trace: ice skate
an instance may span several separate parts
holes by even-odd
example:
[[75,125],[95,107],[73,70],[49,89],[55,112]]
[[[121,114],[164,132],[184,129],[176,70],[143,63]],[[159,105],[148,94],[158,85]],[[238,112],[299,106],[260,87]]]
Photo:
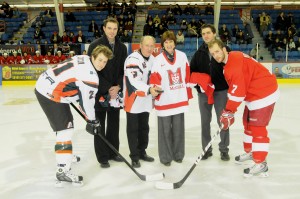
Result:
[[81,161],[81,158],[79,156],[75,155],[73,155],[72,159],[72,163],[77,163]]
[[82,186],[83,184],[83,177],[70,173],[70,170],[67,170],[63,167],[58,167],[56,174],[56,178],[55,187],[63,187],[64,185],[64,183],[72,183],[73,186]]
[[244,164],[248,163],[245,161],[252,160],[253,160],[252,153],[252,152],[248,153],[245,153],[241,155],[236,156],[235,159],[235,163],[240,164]]
[[244,177],[250,177],[255,176],[262,177],[266,177],[270,176],[268,174],[268,169],[267,162],[264,162],[260,163],[255,163],[252,167],[245,169],[244,170]]

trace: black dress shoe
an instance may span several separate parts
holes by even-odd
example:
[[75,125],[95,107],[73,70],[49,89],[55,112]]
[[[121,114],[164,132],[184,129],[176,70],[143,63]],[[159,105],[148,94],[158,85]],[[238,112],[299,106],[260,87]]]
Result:
[[225,161],[229,161],[230,160],[230,156],[229,156],[228,152],[221,152],[221,160]]
[[176,159],[175,162],[180,163],[182,163],[182,159]]
[[138,161],[132,161],[132,167],[136,168],[140,168],[141,166],[140,162]]
[[123,162],[123,159],[119,156],[115,156],[112,158],[111,159],[117,162]]
[[162,163],[166,166],[170,166],[171,164],[171,162]]
[[140,159],[148,162],[153,162],[154,160],[154,158],[150,156],[149,156],[146,154],[143,155],[142,156],[141,154]]
[[103,162],[101,163],[100,164],[101,168],[109,168],[110,166],[111,165],[107,162]]
[[207,151],[204,155],[201,160],[205,160],[212,156],[213,155],[212,151]]

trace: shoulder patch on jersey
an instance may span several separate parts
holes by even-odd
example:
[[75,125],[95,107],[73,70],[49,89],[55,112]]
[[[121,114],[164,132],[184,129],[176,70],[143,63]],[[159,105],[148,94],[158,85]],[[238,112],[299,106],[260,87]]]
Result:
[[79,65],[80,64],[84,64],[84,57],[78,57],[77,61]]

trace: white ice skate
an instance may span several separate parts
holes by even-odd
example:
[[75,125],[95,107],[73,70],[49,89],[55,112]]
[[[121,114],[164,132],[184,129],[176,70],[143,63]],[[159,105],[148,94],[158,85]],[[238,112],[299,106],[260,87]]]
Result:
[[73,186],[82,186],[83,184],[83,178],[82,176],[78,176],[74,174],[70,173],[70,170],[66,170],[65,167],[58,167],[56,174],[56,178],[55,187],[63,187],[64,185],[64,183],[72,183]]
[[250,177],[255,176],[262,177],[266,177],[270,176],[268,174],[268,169],[267,162],[264,162],[260,163],[255,163],[252,167],[245,169],[244,170],[244,177]]
[[245,153],[241,155],[236,156],[235,159],[235,163],[240,164],[244,164],[251,163],[247,161],[249,160],[253,160],[252,153],[252,152],[248,153]]

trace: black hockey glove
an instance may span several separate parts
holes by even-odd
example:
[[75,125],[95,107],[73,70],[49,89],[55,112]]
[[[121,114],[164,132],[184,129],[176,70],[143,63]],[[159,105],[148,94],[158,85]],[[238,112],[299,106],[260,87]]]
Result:
[[86,126],[86,131],[91,134],[93,135],[97,135],[101,133],[101,126],[99,120],[91,120],[93,121],[88,120]]

